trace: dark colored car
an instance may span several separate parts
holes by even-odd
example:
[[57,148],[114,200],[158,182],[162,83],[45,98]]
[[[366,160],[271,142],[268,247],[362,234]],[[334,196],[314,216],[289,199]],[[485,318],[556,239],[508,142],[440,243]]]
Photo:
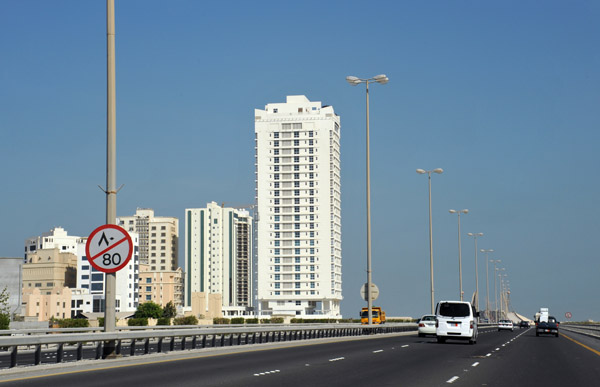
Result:
[[526,321],[522,321],[519,323],[519,327],[522,328],[529,328],[529,323]]

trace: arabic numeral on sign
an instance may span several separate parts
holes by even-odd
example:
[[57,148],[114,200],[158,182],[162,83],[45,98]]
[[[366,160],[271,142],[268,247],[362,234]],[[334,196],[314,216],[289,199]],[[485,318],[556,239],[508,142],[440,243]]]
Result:
[[121,257],[119,253],[117,253],[111,254],[107,253],[103,255],[103,265],[105,266],[109,266],[113,265],[116,266],[120,264],[121,262]]

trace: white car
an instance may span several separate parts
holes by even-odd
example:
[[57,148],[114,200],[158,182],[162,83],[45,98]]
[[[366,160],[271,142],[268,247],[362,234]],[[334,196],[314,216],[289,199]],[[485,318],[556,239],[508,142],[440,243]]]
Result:
[[427,335],[436,335],[436,320],[435,315],[423,315],[419,321],[418,326],[418,336],[423,337]]
[[508,330],[513,331],[514,327],[513,322],[510,320],[500,320],[498,323],[498,331],[504,330]]
[[436,307],[436,334],[438,343],[444,343],[447,339],[468,340],[470,344],[476,344],[478,333],[477,320],[478,314],[470,302],[458,301],[440,301]]

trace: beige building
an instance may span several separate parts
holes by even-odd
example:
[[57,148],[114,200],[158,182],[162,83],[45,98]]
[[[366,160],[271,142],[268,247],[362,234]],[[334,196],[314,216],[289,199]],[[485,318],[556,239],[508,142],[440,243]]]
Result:
[[23,266],[23,294],[27,290],[38,289],[43,294],[48,295],[57,288],[61,289],[65,287],[73,288],[76,287],[77,259],[75,254],[68,252],[62,252],[57,248],[40,249],[33,253],[28,254],[27,261]]
[[127,217],[119,217],[118,224],[126,230],[130,232],[135,232],[139,234],[139,262],[142,264],[148,264],[151,271],[176,271],[178,266],[178,218],[174,217],[155,217],[153,209],[138,208],[135,215]]
[[34,318],[38,321],[47,321],[51,318],[62,319],[71,317],[71,291],[68,287],[58,288],[58,287],[48,291],[41,291],[40,288],[26,288],[23,292],[24,317]]
[[222,306],[222,295],[217,293],[196,292],[192,292],[191,297],[191,304],[192,314],[197,317],[202,316],[206,319],[212,319],[216,317],[223,317]]
[[164,307],[168,302],[172,301],[176,308],[183,305],[183,273],[181,268],[171,271],[162,271],[152,270],[150,265],[140,264],[139,278],[138,283],[139,287],[138,291],[140,304],[145,302],[152,301]]

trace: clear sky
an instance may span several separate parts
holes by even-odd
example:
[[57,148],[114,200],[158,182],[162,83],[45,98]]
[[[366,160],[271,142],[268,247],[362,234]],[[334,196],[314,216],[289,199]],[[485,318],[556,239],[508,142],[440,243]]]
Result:
[[[600,3],[596,1],[296,1],[116,1],[117,147],[117,185],[126,184],[118,196],[117,215],[132,215],[137,207],[153,208],[158,216],[179,216],[182,231],[184,208],[202,207],[210,201],[238,204],[254,202],[254,110],[298,94],[334,107],[342,122],[342,196],[343,316],[356,317],[363,303],[358,290],[366,278],[365,173],[365,85],[353,87],[344,82],[347,75],[366,77],[386,73],[391,82],[371,89],[372,219],[373,279],[382,293],[377,301],[392,316],[420,316],[430,310],[427,178],[414,169],[444,168],[444,174],[433,176],[433,222],[436,300],[458,298],[458,252],[457,217],[447,210],[468,208],[470,212],[462,217],[463,287],[468,300],[475,289],[474,244],[466,232],[484,232],[478,247],[496,250],[489,258],[500,259],[510,284],[512,308],[530,318],[542,306],[563,321],[565,312],[572,312],[573,320],[600,319],[600,184],[596,175],[600,162]],[[105,197],[96,185],[105,185],[106,113],[106,1],[22,1],[2,1],[0,45],[0,256],[23,256],[24,240],[60,225],[72,235],[85,236],[105,221]],[[479,255],[479,291],[485,300],[485,258]],[[490,294],[493,302],[493,274],[490,269]]]

